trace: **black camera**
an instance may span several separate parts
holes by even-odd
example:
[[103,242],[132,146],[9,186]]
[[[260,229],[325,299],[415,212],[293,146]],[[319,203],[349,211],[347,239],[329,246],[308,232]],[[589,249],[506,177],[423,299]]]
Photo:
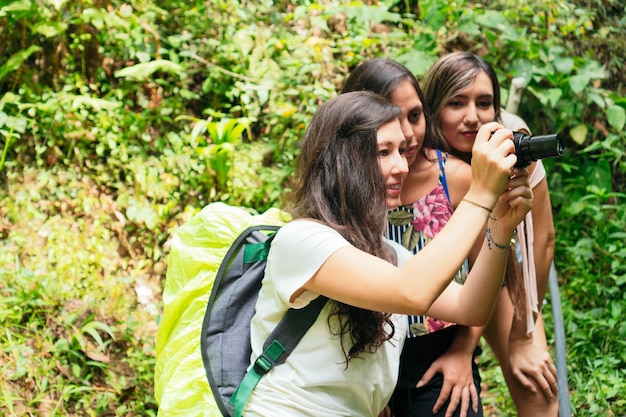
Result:
[[563,138],[558,134],[553,134],[533,136],[527,135],[521,132],[513,132],[514,139],[515,153],[517,157],[516,167],[527,167],[530,163],[541,159],[553,157],[559,157],[563,155],[564,149]]

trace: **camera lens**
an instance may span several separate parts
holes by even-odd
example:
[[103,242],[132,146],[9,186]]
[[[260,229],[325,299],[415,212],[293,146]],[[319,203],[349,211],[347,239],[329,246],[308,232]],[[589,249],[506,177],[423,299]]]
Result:
[[533,136],[527,135],[521,132],[513,132],[515,151],[518,161],[516,167],[526,167],[532,162],[546,158],[563,156],[564,151],[563,138],[558,134],[552,134]]

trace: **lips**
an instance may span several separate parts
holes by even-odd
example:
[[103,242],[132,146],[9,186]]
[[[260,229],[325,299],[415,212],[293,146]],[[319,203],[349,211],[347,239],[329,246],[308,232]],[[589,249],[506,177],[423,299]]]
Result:
[[465,137],[473,139],[476,137],[477,133],[477,131],[465,131],[461,132],[461,135]]
[[389,193],[393,195],[400,194],[401,184],[389,184],[391,185],[387,185],[386,188],[388,192]]

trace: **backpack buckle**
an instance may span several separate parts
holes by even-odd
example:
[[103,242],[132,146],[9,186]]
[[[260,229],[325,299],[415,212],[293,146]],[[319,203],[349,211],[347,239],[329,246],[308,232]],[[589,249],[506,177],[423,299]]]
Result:
[[275,338],[270,344],[256,360],[254,364],[255,371],[261,375],[263,375],[268,372],[276,363],[278,359],[286,350],[284,346]]

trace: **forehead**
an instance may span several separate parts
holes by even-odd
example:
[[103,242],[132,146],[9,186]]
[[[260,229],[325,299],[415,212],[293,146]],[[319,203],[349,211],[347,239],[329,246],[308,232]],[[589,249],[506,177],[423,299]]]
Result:
[[421,106],[421,101],[413,84],[409,80],[401,81],[391,95],[391,99],[393,103],[402,107],[410,107]]
[[399,145],[405,143],[405,139],[400,123],[398,119],[395,119],[389,122],[388,122],[380,127],[377,132],[377,143],[379,146],[383,145],[392,144]]
[[458,91],[456,95],[473,95],[480,96],[489,95],[493,96],[494,91],[491,79],[484,71],[479,71],[476,75],[473,81],[466,87]]

